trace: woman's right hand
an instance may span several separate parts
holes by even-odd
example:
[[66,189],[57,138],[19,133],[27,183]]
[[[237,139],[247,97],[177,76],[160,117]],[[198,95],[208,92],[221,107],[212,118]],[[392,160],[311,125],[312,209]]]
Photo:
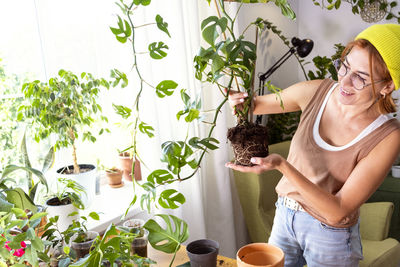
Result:
[[[232,113],[235,115],[236,113],[236,109],[242,110],[243,107],[242,104],[245,100],[246,96],[247,98],[248,96],[247,92],[241,92],[230,90],[229,93],[228,100],[229,104],[233,111]],[[225,89],[225,92],[227,92],[227,89]]]

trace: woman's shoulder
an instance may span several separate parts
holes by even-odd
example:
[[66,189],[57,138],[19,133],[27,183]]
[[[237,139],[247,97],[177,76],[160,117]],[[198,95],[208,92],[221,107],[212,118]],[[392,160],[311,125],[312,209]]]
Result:
[[335,82],[330,79],[326,79],[322,80],[313,80],[301,82],[297,84],[296,85],[296,91],[302,96],[297,98],[300,99],[299,104],[301,108],[301,110],[303,110],[307,107],[310,102],[317,94],[317,93],[321,93],[326,90],[323,89],[326,88],[330,87],[329,85],[333,84]]

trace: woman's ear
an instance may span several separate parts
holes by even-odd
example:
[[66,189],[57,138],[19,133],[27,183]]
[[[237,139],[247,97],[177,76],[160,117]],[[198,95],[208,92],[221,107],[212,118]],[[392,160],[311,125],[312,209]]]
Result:
[[388,82],[380,91],[380,93],[382,96],[389,95],[395,88],[395,86],[393,81]]

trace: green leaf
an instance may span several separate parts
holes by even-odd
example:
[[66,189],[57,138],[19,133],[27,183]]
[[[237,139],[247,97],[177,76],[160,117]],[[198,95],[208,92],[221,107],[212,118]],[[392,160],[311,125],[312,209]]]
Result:
[[177,83],[171,80],[165,80],[161,82],[156,86],[156,95],[157,93],[158,97],[163,98],[163,97],[172,95],[174,91],[174,89],[176,89],[178,85]]
[[168,23],[164,22],[162,17],[161,16],[157,14],[155,19],[157,24],[157,26],[160,30],[164,32],[170,37],[171,37],[169,32],[168,29]]
[[[1,176],[0,182],[4,179],[9,175],[14,172],[18,170],[22,170],[26,172],[31,173],[38,177],[40,181],[46,188],[48,191],[48,186],[47,181],[42,172],[36,169],[28,167],[12,165],[7,165],[4,169],[2,173],[2,178]],[[24,178],[26,178],[28,183],[32,183],[28,176]]]
[[14,206],[15,205],[11,203],[6,200],[3,195],[0,194],[0,212],[7,212],[7,213],[11,212],[11,210]]
[[49,213],[45,212],[38,212],[34,214],[33,214],[31,218],[29,220],[30,222],[34,222],[36,220],[41,219],[41,218],[46,216]]
[[132,33],[132,30],[130,25],[128,21],[124,20],[123,21],[119,15],[118,17],[118,28],[116,28],[110,27],[110,29],[115,36],[118,41],[122,43],[125,43]]
[[162,184],[165,182],[174,178],[172,174],[169,171],[161,169],[159,169],[152,172],[152,173],[148,175],[147,180],[148,181],[152,183]]
[[180,91],[182,100],[186,107],[190,106],[190,98],[188,94],[186,94],[186,89],[183,89]]
[[139,127],[140,132],[144,133],[145,134],[149,137],[151,138],[154,137],[154,128],[151,126],[143,122],[141,122],[138,127]]
[[63,249],[64,252],[67,256],[70,252],[70,247],[68,246],[64,246]]
[[113,107],[115,112],[123,118],[126,119],[130,117],[131,115],[132,110],[129,108],[125,106],[120,105],[112,104]]
[[199,118],[200,111],[196,109],[190,109],[189,114],[185,117],[185,121],[187,122],[191,122],[196,119]]
[[23,210],[28,209],[36,214],[37,208],[27,194],[20,188],[16,188],[14,189],[10,189],[5,192],[7,196],[6,199],[9,203],[13,203],[15,207],[20,209]]
[[[168,189],[166,190],[165,190],[161,193],[158,201],[161,206],[162,207],[168,209],[175,209],[177,208],[185,202],[186,200],[183,194],[179,193],[177,190],[173,189]],[[177,203],[181,204],[179,205],[175,204]]]
[[[227,18],[223,17],[220,19],[215,16],[211,16],[202,21],[201,27],[203,39],[213,47],[215,46],[215,41],[219,35],[220,34],[221,34],[226,31],[228,21]],[[220,29],[221,33],[219,33],[217,27]]]
[[[189,140],[189,145],[195,148],[204,150],[208,148],[209,149],[214,150],[218,148],[218,146],[216,144],[219,144],[219,141],[217,139],[210,137],[202,139],[201,139],[198,137],[194,137]],[[214,144],[212,143],[216,143]]]
[[42,169],[42,173],[44,173],[50,168],[51,168],[54,163],[55,158],[54,147],[51,147],[46,155],[45,159],[43,163]]
[[166,253],[173,253],[178,250],[181,244],[188,239],[188,228],[186,222],[172,215],[159,214],[155,215],[163,219],[166,225],[165,229],[160,226],[156,221],[152,219],[148,220],[144,226],[149,232],[148,238],[151,245],[156,249],[162,251]]
[[38,251],[43,251],[44,249],[44,245],[42,240],[38,237],[37,237],[32,240],[31,241],[32,247],[36,249]]
[[99,220],[100,218],[98,213],[94,212],[90,212],[89,214],[89,218],[90,217],[95,220]]
[[168,48],[168,46],[164,44],[164,43],[160,41],[159,43],[155,42],[151,43],[148,47],[148,49],[150,52],[150,56],[154,59],[161,59],[167,56],[167,53],[163,50],[167,50]]

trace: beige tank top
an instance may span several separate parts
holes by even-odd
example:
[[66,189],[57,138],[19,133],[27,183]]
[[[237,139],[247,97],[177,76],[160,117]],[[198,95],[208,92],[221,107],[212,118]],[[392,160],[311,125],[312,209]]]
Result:
[[[335,82],[329,79],[325,79],[321,84],[307,106],[302,113],[298,128],[292,139],[287,161],[292,164],[295,168],[312,182],[328,192],[334,195],[340,190],[359,161],[365,157],[373,148],[389,134],[393,131],[400,128],[400,123],[395,119],[390,119],[350,146],[337,151],[327,150],[319,146],[315,141],[313,135],[313,127],[322,104],[329,90]],[[283,176],[276,188],[277,195],[291,197],[301,204],[306,211],[312,216],[322,222],[328,223],[326,219],[317,212],[312,206],[308,204],[291,183]],[[349,227],[353,225],[357,222],[359,215],[359,209],[347,217],[337,225],[330,225],[336,227]]]

